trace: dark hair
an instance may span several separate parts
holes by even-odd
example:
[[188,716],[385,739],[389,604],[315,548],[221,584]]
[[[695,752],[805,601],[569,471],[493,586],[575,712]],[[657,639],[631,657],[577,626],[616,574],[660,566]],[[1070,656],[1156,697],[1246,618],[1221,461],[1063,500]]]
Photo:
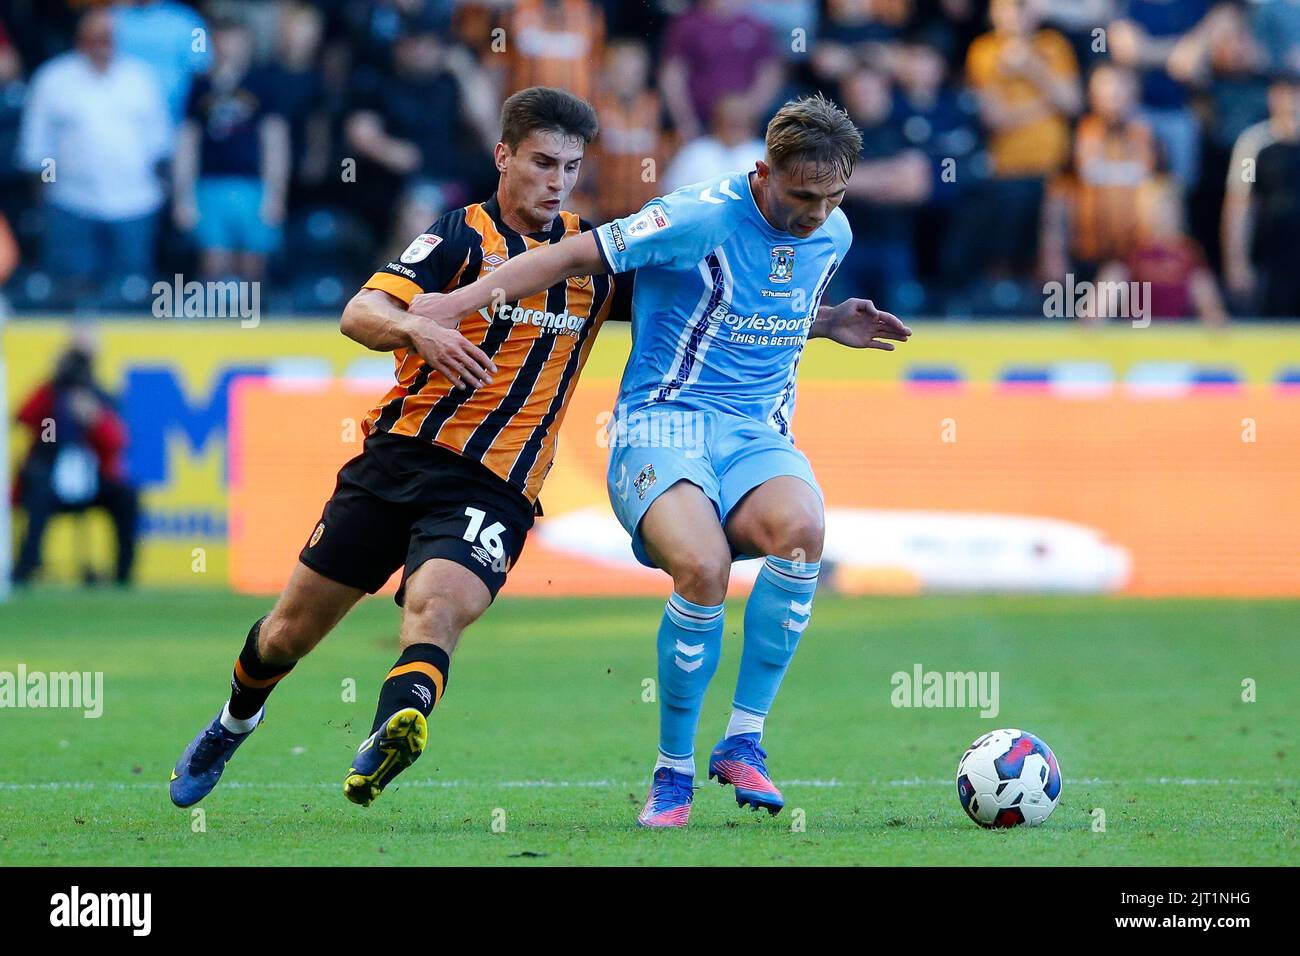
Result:
[[53,378],[53,384],[60,389],[78,386],[93,387],[93,356],[83,348],[73,346],[64,352],[59,358]]
[[588,145],[593,141],[598,131],[598,123],[595,110],[589,103],[564,90],[550,87],[535,86],[518,91],[505,100],[501,111],[502,141],[512,152],[532,133],[539,130],[554,131],[568,136],[581,138]]

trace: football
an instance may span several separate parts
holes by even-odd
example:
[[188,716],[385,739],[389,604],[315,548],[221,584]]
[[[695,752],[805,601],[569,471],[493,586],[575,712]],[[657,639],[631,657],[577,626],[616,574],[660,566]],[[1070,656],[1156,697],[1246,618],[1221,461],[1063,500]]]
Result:
[[983,735],[973,742],[959,761],[956,780],[958,796],[963,808],[973,821],[985,828],[1041,825],[1057,806],[1061,792],[1061,777],[1056,757],[1046,743],[1033,734],[1016,729],[999,729]]

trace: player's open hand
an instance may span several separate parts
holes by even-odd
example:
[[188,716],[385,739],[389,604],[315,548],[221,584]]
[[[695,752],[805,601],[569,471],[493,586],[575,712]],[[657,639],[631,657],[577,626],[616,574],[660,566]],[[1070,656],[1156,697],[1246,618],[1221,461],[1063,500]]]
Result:
[[850,298],[835,306],[821,309],[810,333],[810,337],[824,337],[843,345],[854,348],[873,348],[891,351],[895,348],[892,342],[907,342],[913,332],[893,314],[877,309],[870,300]]
[[408,331],[414,348],[430,367],[442,374],[457,388],[483,387],[491,383],[492,377],[498,370],[489,357],[460,333],[457,318],[446,314],[438,301],[447,298],[439,294],[422,294],[414,297],[407,312],[415,318]]

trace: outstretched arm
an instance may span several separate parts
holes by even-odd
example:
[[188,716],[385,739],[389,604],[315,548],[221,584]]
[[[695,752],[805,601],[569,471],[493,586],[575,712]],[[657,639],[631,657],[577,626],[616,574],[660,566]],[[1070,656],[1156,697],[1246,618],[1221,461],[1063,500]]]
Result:
[[[870,300],[852,298],[833,306],[821,306],[809,333],[809,338],[824,337],[843,345],[854,348],[874,348],[890,351],[894,350],[893,341],[906,342],[913,331],[891,313],[878,310]],[[878,339],[886,339],[891,341],[875,341]]]
[[494,271],[463,287],[446,294],[423,294],[414,296],[409,310],[413,315],[426,317],[442,323],[456,323],[460,317],[502,302],[516,301],[544,290],[572,276],[604,274],[610,270],[599,251],[593,230],[560,242],[537,247],[510,259]]
[[361,290],[346,306],[339,326],[344,335],[374,351],[390,352],[399,349],[414,350],[432,368],[441,373],[457,388],[470,385],[480,387],[489,384],[497,368],[483,351],[463,337],[455,326],[412,315],[399,299],[382,290],[367,288]]

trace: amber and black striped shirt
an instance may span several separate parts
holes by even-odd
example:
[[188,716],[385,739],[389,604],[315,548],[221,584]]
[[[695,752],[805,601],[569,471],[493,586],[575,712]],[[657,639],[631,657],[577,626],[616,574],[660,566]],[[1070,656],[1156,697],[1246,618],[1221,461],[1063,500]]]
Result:
[[[575,276],[531,297],[463,317],[459,330],[490,357],[499,369],[489,386],[453,390],[445,377],[429,368],[417,353],[404,349],[394,351],[396,384],[368,414],[362,424],[366,435],[376,430],[426,440],[479,462],[534,503],[552,462],[565,410],[600,326],[609,315],[616,284],[625,282],[624,276]],[[588,230],[592,227],[573,213],[561,211],[546,232],[522,235],[504,224],[495,195],[491,200],[449,212],[364,284],[366,288],[382,290],[409,304],[416,294],[448,291],[466,285],[528,249]]]

